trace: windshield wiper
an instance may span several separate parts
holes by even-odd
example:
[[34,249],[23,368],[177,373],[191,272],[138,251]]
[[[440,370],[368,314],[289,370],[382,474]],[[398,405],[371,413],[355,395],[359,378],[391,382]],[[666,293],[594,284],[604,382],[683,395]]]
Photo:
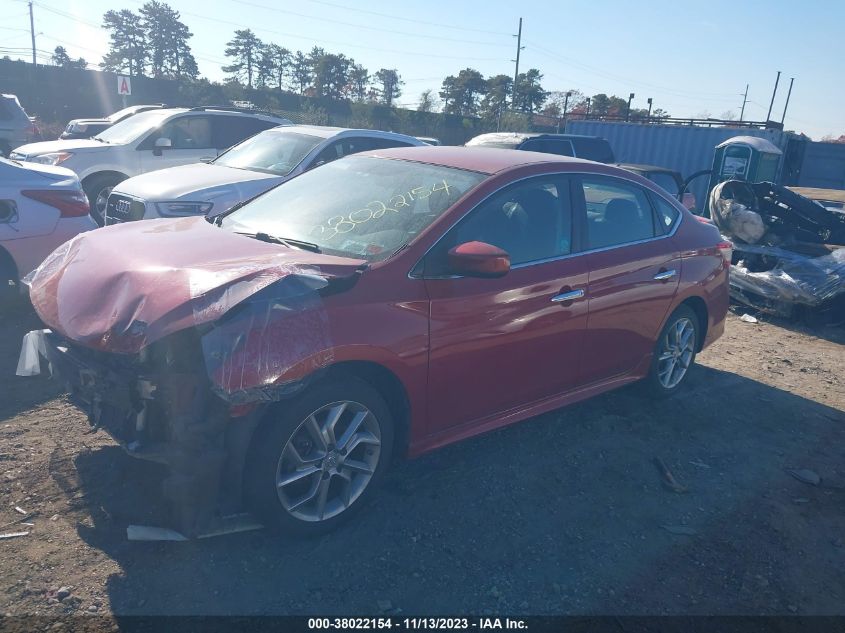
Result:
[[273,236],[263,232],[251,233],[236,232],[237,234],[247,236],[265,242],[277,244],[308,251],[320,254],[321,250],[318,245],[310,242],[287,238]]

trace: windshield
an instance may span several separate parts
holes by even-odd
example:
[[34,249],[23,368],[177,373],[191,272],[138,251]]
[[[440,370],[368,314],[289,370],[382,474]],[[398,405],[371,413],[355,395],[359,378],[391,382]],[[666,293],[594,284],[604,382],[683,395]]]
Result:
[[120,144],[128,143],[162,124],[166,118],[172,115],[173,111],[154,110],[137,114],[117,123],[99,134],[95,138],[109,143]]
[[324,140],[320,137],[298,132],[290,132],[272,129],[263,132],[235,146],[215,160],[214,164],[281,175],[288,175],[311,150]]
[[399,160],[352,156],[332,162],[305,173],[269,191],[238,210],[223,218],[222,225],[234,231],[253,234],[266,233],[271,236],[314,243],[324,252],[376,261],[385,259],[405,244],[410,242],[464,194],[485,179],[486,175],[458,169]]

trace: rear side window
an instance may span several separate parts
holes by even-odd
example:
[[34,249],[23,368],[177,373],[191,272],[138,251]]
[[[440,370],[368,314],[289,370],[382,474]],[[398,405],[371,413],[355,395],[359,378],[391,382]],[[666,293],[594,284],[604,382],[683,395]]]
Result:
[[668,232],[674,224],[679,215],[679,211],[675,207],[656,195],[651,196],[657,213],[658,222],[662,225],[663,232]]
[[353,145],[353,149],[346,153],[354,153],[362,151],[366,151],[399,147],[409,147],[413,144],[394,139],[367,137],[349,139]]
[[582,181],[587,213],[587,242],[590,249],[602,248],[636,242],[655,237],[656,233],[652,208],[644,191],[635,185],[611,178],[596,178],[584,177]]
[[597,138],[573,138],[572,143],[575,149],[575,157],[609,164],[615,162],[614,155],[609,143],[605,139]]
[[212,120],[214,140],[214,147],[222,151],[262,131],[276,126],[275,122],[244,116],[239,117],[233,116],[214,116]]

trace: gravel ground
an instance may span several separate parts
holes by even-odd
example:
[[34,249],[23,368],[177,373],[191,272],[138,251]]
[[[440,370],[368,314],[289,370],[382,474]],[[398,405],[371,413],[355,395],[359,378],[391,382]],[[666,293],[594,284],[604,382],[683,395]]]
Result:
[[[107,614],[456,614],[845,614],[845,330],[832,328],[811,332],[775,323],[748,324],[731,315],[725,336],[701,356],[683,396],[652,403],[632,387],[398,465],[369,507],[350,524],[318,540],[285,540],[261,531],[184,543],[138,543],[126,541],[125,525],[154,517],[157,474],[149,465],[130,459],[103,433],[87,434],[85,420],[47,379],[13,376],[22,333],[39,324],[27,311],[0,316],[5,335],[0,343],[0,525],[21,519],[14,506],[27,511],[34,526],[5,525],[0,532],[30,531],[29,536],[0,540],[0,614],[95,612]],[[821,477],[820,485],[803,484],[786,469],[809,469]],[[666,465],[683,491],[667,486],[654,459]]]

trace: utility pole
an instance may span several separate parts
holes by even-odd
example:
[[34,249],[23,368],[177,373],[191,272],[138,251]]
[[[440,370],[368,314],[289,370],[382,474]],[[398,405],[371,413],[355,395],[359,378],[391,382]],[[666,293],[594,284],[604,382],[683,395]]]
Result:
[[626,115],[625,119],[627,123],[630,119],[631,104],[634,97],[635,97],[635,93],[630,93],[627,105]]
[[651,114],[652,110],[653,100],[650,96],[647,100],[648,106],[648,110],[647,121],[650,121]]
[[512,100],[512,107],[516,110],[517,84],[519,69],[520,52],[522,49],[521,43],[522,21],[521,16],[519,19],[519,25],[517,37],[517,47],[515,63],[515,67]]
[[741,123],[743,120],[745,107],[747,102],[747,97],[749,88],[749,84],[746,84],[746,89],[744,95],[743,104],[742,102],[741,112],[739,120]]
[[588,119],[590,114],[591,98],[592,97],[586,97],[586,106],[585,119]]
[[29,8],[29,12],[31,31],[32,57],[33,68],[35,67],[37,62],[36,59],[36,51],[35,36],[34,27],[33,6],[33,2],[28,2]]
[[792,88],[794,82],[794,78],[791,78],[785,105],[784,108],[781,121],[781,125],[783,125],[791,94]]
[[772,97],[767,115],[766,119],[767,123],[770,119],[772,109],[776,94],[781,73],[782,72],[778,70],[775,85],[773,91]]

